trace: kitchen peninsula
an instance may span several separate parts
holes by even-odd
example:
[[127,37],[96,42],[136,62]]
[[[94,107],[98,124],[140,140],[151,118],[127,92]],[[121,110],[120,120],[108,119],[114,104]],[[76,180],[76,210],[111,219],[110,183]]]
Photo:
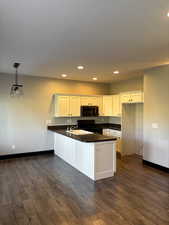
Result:
[[55,154],[61,158],[75,168],[90,178],[95,181],[101,179],[105,178],[112,177],[116,171],[116,138],[112,136],[107,136],[90,132],[82,131],[84,130],[79,130],[67,131],[65,126],[48,126],[48,130],[53,131],[54,133],[54,148]]

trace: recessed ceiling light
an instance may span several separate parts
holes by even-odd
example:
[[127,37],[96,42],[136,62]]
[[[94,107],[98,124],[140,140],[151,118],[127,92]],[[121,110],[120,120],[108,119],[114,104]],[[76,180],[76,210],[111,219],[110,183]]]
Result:
[[65,74],[60,75],[63,77],[67,77],[67,75]]
[[169,11],[167,14],[168,18],[169,16]]
[[117,70],[112,73],[116,74],[119,74],[119,71]]
[[79,65],[78,67],[77,65],[77,69],[82,70],[84,69],[84,66]]
[[98,78],[96,77],[91,78],[94,80],[98,80]]

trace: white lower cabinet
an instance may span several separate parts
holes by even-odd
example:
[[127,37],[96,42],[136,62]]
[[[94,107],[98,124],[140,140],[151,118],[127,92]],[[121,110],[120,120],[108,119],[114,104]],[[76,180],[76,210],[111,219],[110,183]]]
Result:
[[92,179],[94,179],[94,151],[93,144],[86,143],[78,141],[71,139],[76,143],[75,146],[75,168],[82,172],[83,173],[88,176]]
[[[106,177],[110,177],[113,176],[114,172],[116,172],[116,159],[115,148],[112,152],[112,143],[108,143],[104,142],[102,143],[97,143],[95,146],[95,160],[96,162],[95,167],[95,171],[97,179],[102,179]],[[113,165],[113,169],[112,167]],[[114,144],[115,146],[115,143]]]
[[[55,135],[54,146],[55,154],[59,156],[59,157],[63,159],[67,162],[73,164],[71,165],[75,165],[75,142],[73,142],[71,138],[66,138],[62,135],[59,135],[59,139],[57,135]],[[69,150],[68,152],[68,148],[69,146]]]
[[112,177],[116,171],[116,142],[112,141],[93,143],[89,143],[81,142],[71,138],[65,136],[61,134],[55,133],[54,136],[54,148],[55,154],[84,174],[93,180],[97,180],[109,177]]

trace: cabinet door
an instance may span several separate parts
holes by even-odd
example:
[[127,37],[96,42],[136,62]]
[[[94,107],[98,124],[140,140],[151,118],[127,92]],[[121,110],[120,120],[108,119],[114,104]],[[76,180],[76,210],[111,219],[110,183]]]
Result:
[[85,106],[87,106],[89,102],[89,97],[80,97],[80,105]]
[[110,129],[103,129],[103,135],[108,136],[110,136]]
[[81,97],[80,100],[81,105],[95,106],[99,106],[99,98],[97,97],[93,97],[87,96],[89,97]]
[[121,103],[130,103],[131,99],[131,95],[129,94],[122,94],[121,97]]
[[122,114],[121,110],[121,106],[120,95],[113,95],[113,116],[117,116],[117,117],[121,116],[121,112]]
[[80,97],[78,96],[70,96],[69,101],[69,112],[71,116],[80,116]]
[[98,97],[89,97],[88,100],[88,105],[95,106],[99,106],[99,104]]
[[99,98],[98,96],[98,100],[99,112],[99,116],[103,116],[103,97],[101,95]]
[[143,102],[143,93],[141,92],[135,92],[131,93],[125,93],[121,94],[121,103],[139,103]]
[[[96,177],[100,177],[104,175],[108,172],[108,173],[112,173],[112,177],[115,169],[115,164],[114,166],[115,161],[114,154],[113,154],[115,150],[114,148],[114,144],[106,142],[105,143],[95,144],[95,169]],[[102,177],[104,178],[106,177]],[[110,177],[110,174],[109,175]]]
[[143,102],[143,93],[142,92],[138,92],[136,93],[132,93],[131,96],[131,102],[135,103],[139,103]]
[[64,157],[63,159],[68,163],[73,166],[75,166],[75,141],[73,139],[65,137],[63,142],[62,143],[62,148],[64,153]]
[[57,114],[57,115],[62,117],[69,116],[69,96],[58,96],[58,100],[56,105],[57,109],[56,108]]
[[121,136],[122,132],[121,131],[110,129],[110,136],[114,136],[120,138],[121,138],[122,134]]
[[103,115],[106,116],[112,116],[113,112],[112,113],[113,107],[113,103],[112,96],[103,96]]

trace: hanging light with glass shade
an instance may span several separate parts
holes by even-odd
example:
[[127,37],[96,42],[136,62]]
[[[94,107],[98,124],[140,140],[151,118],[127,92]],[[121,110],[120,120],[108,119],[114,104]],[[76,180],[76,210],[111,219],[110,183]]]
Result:
[[15,69],[15,81],[11,88],[10,96],[11,95],[12,97],[16,97],[14,96],[18,97],[23,95],[23,85],[19,84],[18,81],[18,68],[20,65],[20,63],[17,63],[17,62],[13,64],[13,66]]

